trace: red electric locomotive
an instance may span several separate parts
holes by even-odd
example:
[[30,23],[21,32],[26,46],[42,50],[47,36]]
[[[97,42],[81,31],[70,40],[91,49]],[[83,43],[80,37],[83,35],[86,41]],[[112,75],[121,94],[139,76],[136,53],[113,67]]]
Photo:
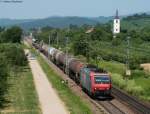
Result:
[[105,71],[96,67],[91,65],[87,65],[87,66],[82,68],[80,72],[80,81],[82,88],[86,90],[90,95],[95,97],[102,96],[110,96],[111,94],[111,87],[112,89],[111,79],[110,75]]

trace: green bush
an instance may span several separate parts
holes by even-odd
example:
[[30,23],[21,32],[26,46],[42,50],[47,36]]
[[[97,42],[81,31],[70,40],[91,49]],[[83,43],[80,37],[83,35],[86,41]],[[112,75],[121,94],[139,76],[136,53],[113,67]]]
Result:
[[150,96],[140,96],[140,98],[146,101],[150,101]]
[[21,40],[22,30],[20,27],[14,26],[10,28],[9,28],[5,31],[2,32],[0,40],[0,43],[20,43]]
[[124,80],[122,75],[118,74],[114,73],[116,74],[112,74],[112,79],[113,83],[122,89],[125,88],[126,84],[126,81]]
[[3,104],[4,100],[4,96],[7,91],[7,85],[8,87],[7,82],[7,77],[9,76],[8,72],[7,65],[5,57],[1,54],[0,55],[0,108]]
[[134,95],[138,96],[143,94],[144,90],[141,86],[137,86],[134,80],[127,80],[123,79],[123,76],[119,74],[112,74],[112,80],[115,85],[122,89],[124,89],[131,94]]
[[127,83],[127,85],[125,89],[126,91],[134,95],[138,96],[143,94],[144,90],[141,86],[137,86],[134,80],[128,80]]
[[14,44],[8,43],[6,44],[1,44],[0,47],[0,53],[4,55],[8,64],[10,64],[12,66],[17,65],[18,66],[22,66],[27,64],[27,59],[24,53],[24,51],[20,44]]
[[6,100],[4,98],[6,91],[7,93],[8,88],[7,79],[9,75],[11,72],[12,70],[15,74],[17,71],[18,68],[19,70],[20,66],[23,66],[27,64],[27,60],[22,47],[20,44],[16,44],[8,43],[6,44],[1,44],[0,47],[0,107],[5,103],[2,103]]
[[120,38],[114,38],[112,41],[112,45],[115,46],[117,46],[121,44],[121,42]]

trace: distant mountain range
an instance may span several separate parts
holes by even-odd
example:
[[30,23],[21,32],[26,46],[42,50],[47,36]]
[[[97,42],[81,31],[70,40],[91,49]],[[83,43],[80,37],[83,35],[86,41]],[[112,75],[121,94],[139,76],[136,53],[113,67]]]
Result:
[[[68,17],[70,16],[63,17],[57,16],[53,16],[51,17],[50,17],[42,19],[19,19],[21,20],[17,19],[0,19],[0,26],[9,27],[15,25],[22,27],[24,29],[28,29],[38,27],[43,27],[48,26],[56,28],[61,28],[68,27],[70,24],[75,25],[81,26],[85,24],[90,25],[94,25],[98,23],[106,23],[110,21],[115,17],[111,16],[107,17],[102,16],[98,17],[82,17],[72,16]],[[137,22],[135,22],[135,20],[131,19],[122,24],[123,26],[130,27],[125,25],[127,25],[127,23],[133,22],[129,25],[138,25],[140,26],[142,22],[143,24],[143,18],[141,18],[137,19],[140,20],[142,19],[142,21],[140,21],[140,25],[138,20]],[[124,16],[120,16],[121,20],[123,18],[129,17],[127,16],[132,17],[132,15],[128,15]],[[149,18],[145,21],[150,22],[150,18]],[[146,14],[150,15],[150,12],[146,12]],[[143,13],[137,13],[140,15]],[[145,22],[144,24],[146,25]],[[135,23],[133,23],[134,21]]]
[[0,19],[0,26],[10,27],[11,26],[16,25],[21,27],[25,29],[27,29],[37,27],[52,26],[50,27],[61,28],[68,27],[70,24],[75,25],[81,26],[85,24],[92,25],[94,25],[98,23],[105,23],[111,20],[112,20],[113,17],[101,17],[103,16],[95,18],[83,17],[62,17],[56,16],[58,17],[54,16],[56,17],[50,17],[42,19],[27,19],[23,20],[9,19]]
[[122,19],[121,23],[121,27],[122,29],[131,30],[137,30],[142,29],[146,27],[150,27],[150,13],[139,13],[137,14],[131,15],[126,17]]
[[0,26],[10,26],[19,24],[33,21],[35,20],[29,19],[0,19]]

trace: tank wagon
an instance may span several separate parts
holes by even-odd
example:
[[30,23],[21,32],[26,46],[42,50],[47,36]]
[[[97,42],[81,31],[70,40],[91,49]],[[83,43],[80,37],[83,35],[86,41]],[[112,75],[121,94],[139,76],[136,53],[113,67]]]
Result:
[[[69,70],[69,76],[76,82],[81,85],[81,86],[87,93],[93,97],[104,96],[112,95],[111,94],[111,90],[112,86],[111,81],[111,77],[107,72],[102,69],[95,67],[97,66],[91,65],[87,65],[83,63],[79,60],[69,55],[67,55],[61,51],[56,49],[52,47],[48,47],[48,45],[46,49],[46,47],[41,49],[37,43],[34,43],[33,46],[38,49],[41,50],[45,50],[40,52],[43,52],[47,57],[47,53],[50,57],[51,61],[52,61],[59,67],[64,70],[66,66],[66,62],[67,62]],[[47,51],[47,52],[46,54],[45,51]]]
[[53,51],[52,57],[52,61],[56,64],[59,62],[56,60],[56,55],[57,57],[58,53],[61,53],[61,51],[56,49]]
[[44,54],[44,55],[48,57],[48,45],[44,44],[42,46],[42,50]]
[[80,70],[83,66],[84,68],[84,63],[83,63],[77,59],[75,58],[71,58],[68,63],[69,67],[70,75],[72,79],[73,79],[78,83],[80,83]]
[[53,55],[56,49],[52,47],[49,47],[48,50],[48,55],[52,61],[53,58]]
[[65,70],[66,60],[66,56],[67,57],[65,53],[61,52],[58,52],[56,56],[56,63],[64,72]]
[[44,50],[42,47],[42,44],[41,44],[37,42],[32,42],[32,45],[41,52],[45,51]]

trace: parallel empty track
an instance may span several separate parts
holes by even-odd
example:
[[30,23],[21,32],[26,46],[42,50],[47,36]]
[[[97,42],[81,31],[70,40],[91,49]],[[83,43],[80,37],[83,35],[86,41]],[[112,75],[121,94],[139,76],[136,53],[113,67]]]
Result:
[[117,107],[112,103],[109,101],[97,101],[98,103],[104,107],[107,111],[108,112],[111,114],[126,114],[124,112],[119,109],[119,107]]
[[137,99],[133,97],[118,89],[114,87],[112,89],[112,93],[115,97],[115,98],[119,99],[124,102],[128,104],[128,106],[132,108],[135,112],[135,113],[140,114],[150,114],[150,106],[147,105],[141,102]]

